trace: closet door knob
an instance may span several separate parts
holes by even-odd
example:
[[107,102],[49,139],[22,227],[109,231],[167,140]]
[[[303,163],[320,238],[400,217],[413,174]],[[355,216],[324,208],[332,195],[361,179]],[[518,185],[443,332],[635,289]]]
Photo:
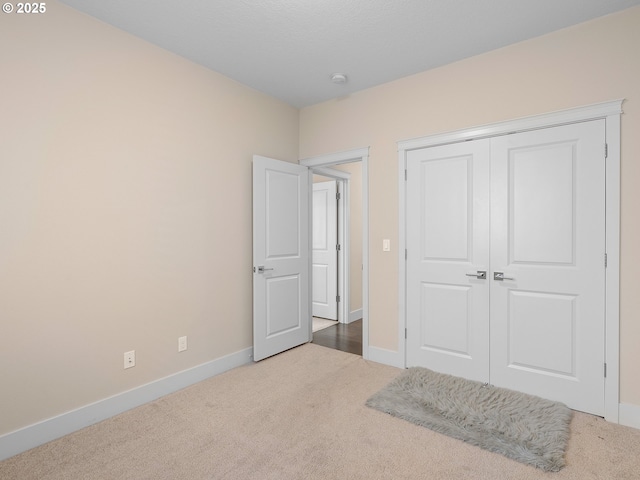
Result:
[[505,277],[503,272],[494,272],[494,280],[498,281],[509,280],[515,280],[515,278],[509,277]]
[[486,271],[482,271],[478,270],[477,273],[473,274],[466,273],[468,274],[465,275],[471,277],[475,277],[478,279],[486,279]]

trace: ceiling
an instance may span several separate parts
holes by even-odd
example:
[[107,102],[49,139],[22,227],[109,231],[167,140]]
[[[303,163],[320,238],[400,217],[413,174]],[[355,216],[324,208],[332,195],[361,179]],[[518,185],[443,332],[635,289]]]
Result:
[[[640,0],[182,0],[60,0],[65,4],[251,87],[282,100],[295,107],[303,107],[338,97],[547,33],[639,4]],[[331,83],[332,73],[347,74],[347,82],[341,85]]]

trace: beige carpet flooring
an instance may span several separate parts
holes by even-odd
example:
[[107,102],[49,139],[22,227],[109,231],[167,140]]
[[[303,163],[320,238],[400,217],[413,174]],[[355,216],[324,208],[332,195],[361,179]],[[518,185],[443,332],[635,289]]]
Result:
[[558,479],[640,479],[640,430],[610,424],[599,418],[579,413],[574,415],[566,458],[567,466],[558,473],[547,473],[366,407],[365,400],[398,374],[400,370],[364,360],[357,356],[312,344],[308,344],[255,364],[241,367],[4,461],[0,463],[0,480],[185,479],[455,479]]

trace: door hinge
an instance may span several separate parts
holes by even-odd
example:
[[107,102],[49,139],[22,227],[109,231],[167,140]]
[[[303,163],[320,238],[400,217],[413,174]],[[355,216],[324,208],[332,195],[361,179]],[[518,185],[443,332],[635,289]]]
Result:
[[339,251],[341,250],[341,245],[339,244],[336,245],[336,250]]
[[608,265],[608,258],[607,253],[605,253],[604,258],[604,265],[606,269]]
[[608,364],[604,363],[604,376],[606,379],[607,375],[607,365]]
[[405,260],[407,260],[408,256],[408,251],[409,250],[405,249]]
[[404,332],[405,334],[405,339],[407,339],[407,328],[406,327]]
[[605,143],[605,159],[608,158],[608,145],[609,144]]
[[341,195],[340,192],[337,192],[336,195],[336,200],[340,200],[341,199]]
[[336,297],[336,302],[339,303],[340,303],[340,297],[338,294]]
[[406,168],[404,172],[405,174],[405,181],[406,181],[408,177],[407,173],[407,169]]

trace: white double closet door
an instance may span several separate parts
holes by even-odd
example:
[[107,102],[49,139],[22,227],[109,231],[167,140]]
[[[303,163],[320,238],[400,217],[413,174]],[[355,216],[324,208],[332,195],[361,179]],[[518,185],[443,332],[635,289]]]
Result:
[[563,402],[575,410],[604,415],[605,273],[605,120],[599,120],[416,150],[407,153],[407,339],[406,344],[407,366],[419,366]]

